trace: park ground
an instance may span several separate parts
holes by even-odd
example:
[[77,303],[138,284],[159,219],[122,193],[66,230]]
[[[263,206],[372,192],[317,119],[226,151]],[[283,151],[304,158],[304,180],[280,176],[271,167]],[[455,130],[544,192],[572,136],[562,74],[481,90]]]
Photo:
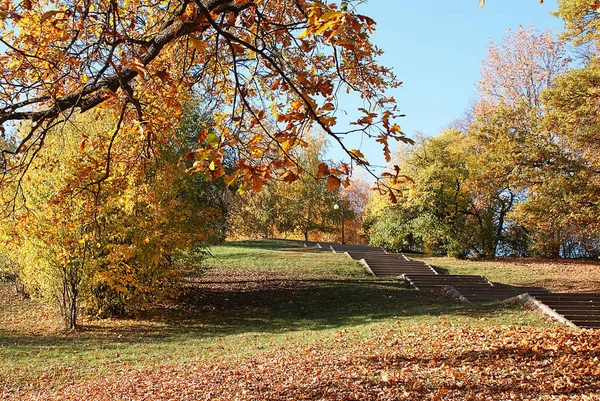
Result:
[[[474,400],[600,400],[600,337],[597,332],[566,328],[519,303],[458,304],[451,299],[405,288],[393,280],[370,277],[357,262],[342,255],[299,247],[295,243],[283,241],[255,241],[229,243],[212,249],[213,256],[205,260],[203,274],[187,277],[186,294],[177,302],[166,302],[149,313],[129,319],[84,319],[80,331],[64,333],[57,328],[54,312],[34,301],[17,298],[8,284],[0,284],[0,399],[13,400]],[[532,261],[522,259],[476,262],[442,258],[420,257],[450,273],[481,274],[506,284],[541,285],[555,291],[600,291],[600,264],[590,262]]]

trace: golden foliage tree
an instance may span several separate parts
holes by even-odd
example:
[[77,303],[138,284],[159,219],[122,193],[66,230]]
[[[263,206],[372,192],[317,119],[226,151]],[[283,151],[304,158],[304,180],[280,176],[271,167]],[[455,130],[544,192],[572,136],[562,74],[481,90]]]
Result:
[[[330,175],[339,173],[336,169],[328,168],[325,154],[327,143],[324,136],[313,135],[305,148],[290,150],[294,159],[305,173],[297,178],[294,172],[287,169],[281,169],[274,172],[273,180],[263,187],[261,193],[249,192],[238,195],[238,200],[233,207],[230,233],[231,237],[268,237],[276,235],[283,235],[303,238],[305,240],[321,238],[325,234],[332,232],[339,223],[339,217],[332,206],[340,199],[339,182],[327,189],[328,182],[338,179]],[[319,179],[327,176],[331,178],[326,181]],[[344,185],[350,185],[347,178]]]
[[[173,262],[178,250],[205,243],[213,233],[210,224],[215,212],[211,205],[197,202],[199,190],[194,177],[186,174],[185,147],[175,143],[154,148],[154,157],[150,159],[141,158],[131,138],[139,136],[139,130],[122,131],[117,139],[113,136],[114,127],[120,123],[106,113],[87,113],[52,131],[44,143],[41,155],[32,161],[27,178],[20,185],[22,193],[11,217],[2,228],[3,252],[12,255],[22,268],[21,277],[29,291],[44,298],[57,300],[66,328],[76,328],[79,305],[83,300],[87,309],[102,316],[144,308],[162,297],[172,295],[178,278],[184,272]],[[105,155],[111,153],[110,164],[106,164]]]

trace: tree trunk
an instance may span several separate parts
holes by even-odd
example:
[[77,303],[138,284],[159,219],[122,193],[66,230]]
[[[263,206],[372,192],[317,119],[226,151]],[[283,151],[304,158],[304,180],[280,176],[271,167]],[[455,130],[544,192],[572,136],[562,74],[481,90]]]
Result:
[[60,296],[60,310],[63,320],[65,329],[76,329],[77,325],[77,317],[78,307],[77,300],[78,294],[77,283],[66,279],[63,283],[63,290]]

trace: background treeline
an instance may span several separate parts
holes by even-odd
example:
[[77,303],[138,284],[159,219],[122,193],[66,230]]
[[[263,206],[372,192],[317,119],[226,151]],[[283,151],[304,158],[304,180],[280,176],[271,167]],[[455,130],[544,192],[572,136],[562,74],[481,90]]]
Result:
[[323,164],[332,165],[332,161],[326,159],[327,141],[324,136],[312,135],[305,148],[294,150],[292,156],[304,172],[295,182],[286,182],[285,177],[267,182],[259,193],[251,191],[236,194],[230,213],[228,238],[235,239],[280,237],[316,241],[341,241],[341,209],[334,209],[335,204],[344,209],[344,217],[346,242],[365,242],[361,222],[361,215],[370,191],[367,184],[363,180],[357,179],[340,188],[327,188],[327,180],[318,180],[319,169]]
[[468,112],[436,137],[419,138],[415,146],[402,148],[397,154],[397,161],[414,182],[405,188],[404,197],[394,206],[378,196],[372,196],[367,209],[365,223],[372,244],[391,248],[464,256],[486,257],[502,255],[578,258],[598,258],[600,254],[600,68],[597,22],[589,17],[590,7],[574,2],[563,2],[559,14],[566,22],[567,31],[561,39],[555,39],[551,33],[522,28],[509,34],[501,45],[491,44],[478,87],[478,97]]

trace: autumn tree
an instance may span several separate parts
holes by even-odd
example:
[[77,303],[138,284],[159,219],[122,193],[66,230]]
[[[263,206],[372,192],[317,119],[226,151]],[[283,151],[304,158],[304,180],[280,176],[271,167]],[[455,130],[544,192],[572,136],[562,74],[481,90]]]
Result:
[[[402,197],[396,204],[392,204],[387,198],[376,192],[372,192],[370,196],[364,212],[363,226],[370,245],[383,247],[390,250],[419,252],[424,251],[435,253],[438,248],[434,245],[435,241],[441,237],[440,233],[434,229],[434,221],[429,222],[427,231],[418,230],[422,219],[427,219],[431,216],[421,214],[416,208],[409,205],[407,197]],[[420,234],[432,234],[436,239],[427,238]]]
[[515,31],[509,30],[507,34],[499,44],[490,41],[487,57],[483,61],[478,89],[479,102],[494,105],[501,103],[508,105],[515,106],[521,103],[532,109],[542,109],[541,95],[543,90],[551,86],[554,78],[567,70],[570,59],[566,55],[564,44],[557,40],[550,31],[540,32],[531,27],[527,29],[521,26]]
[[[336,177],[326,181],[318,179],[331,174],[325,155],[328,143],[323,135],[313,135],[305,148],[291,150],[291,155],[305,173],[300,177],[295,177],[295,173],[287,169],[275,170],[273,180],[266,184],[260,193],[246,192],[239,194],[232,210],[232,220],[231,235],[246,237],[271,237],[275,235],[296,236],[308,240],[309,236],[314,239],[323,234],[334,231],[339,224],[339,213],[334,210],[333,205],[341,200]],[[353,216],[350,209],[347,217]]]
[[350,185],[342,190],[340,194],[340,202],[344,202],[345,211],[344,215],[345,223],[345,241],[348,243],[362,244],[367,242],[368,238],[364,229],[365,211],[371,194],[377,191],[373,191],[373,183],[361,176],[356,176],[351,180]]
[[260,238],[271,238],[275,236],[277,223],[279,218],[278,206],[284,204],[280,197],[280,193],[276,191],[275,184],[269,183],[259,192],[239,192],[234,198],[229,219],[227,236],[231,239]]
[[[482,69],[482,75],[478,88],[479,98],[474,108],[474,117],[466,132],[473,144],[474,157],[479,167],[474,170],[477,174],[476,185],[480,188],[504,188],[504,199],[510,200],[505,218],[512,231],[505,236],[513,244],[503,251],[527,255],[530,249],[523,249],[524,244],[531,244],[530,240],[535,239],[534,251],[538,252],[546,246],[556,249],[555,245],[541,245],[540,236],[534,234],[528,240],[527,233],[533,234],[535,228],[522,219],[523,214],[511,214],[515,207],[521,207],[526,203],[535,202],[541,192],[535,188],[551,172],[564,167],[568,157],[557,141],[557,137],[545,128],[544,119],[547,111],[543,101],[543,92],[553,86],[556,79],[568,70],[570,59],[566,56],[565,45],[548,32],[541,32],[520,27],[518,31],[509,33],[500,45],[491,44]],[[557,232],[547,234],[546,238],[555,238],[560,242],[561,235]],[[550,225],[546,228],[559,229],[556,225]]]
[[[514,195],[514,207],[507,217],[513,230],[513,249],[517,242],[522,250],[517,253],[556,257],[592,257],[597,254],[597,238],[596,231],[598,216],[592,194],[597,193],[595,134],[595,63],[595,57],[579,61],[584,67],[568,70],[572,63],[565,51],[565,44],[548,33],[538,33],[521,29],[509,35],[502,46],[492,46],[485,62],[479,87],[481,95],[474,118],[467,132],[476,145],[475,149],[480,158],[479,185],[487,187],[504,183],[508,192]],[[574,45],[591,42],[593,21],[592,3],[586,5],[580,2],[562,1],[557,14],[570,19],[566,36],[575,37]]]
[[[513,201],[512,196],[502,187],[477,185],[480,178],[478,160],[474,156],[473,145],[467,136],[456,130],[446,130],[436,137],[420,139],[413,149],[403,152],[399,164],[402,170],[412,178],[413,182],[407,185],[403,196],[396,205],[383,203],[380,207],[373,203],[369,208],[370,220],[369,234],[371,243],[398,249],[417,250],[463,257],[469,254],[476,257],[494,256],[504,237],[506,216]],[[381,202],[375,195],[373,202]]]
[[[140,157],[135,165],[124,161],[137,156],[138,148],[121,146],[112,149],[111,175],[98,186],[90,190],[106,172],[104,155],[111,142],[112,130],[117,122],[108,114],[91,113],[55,129],[45,142],[42,155],[32,162],[27,180],[21,184],[23,201],[1,228],[0,237],[1,249],[14,256],[20,268],[19,274],[29,292],[42,298],[57,301],[66,328],[76,328],[78,313],[82,303],[88,311],[101,316],[115,315],[146,308],[165,296],[175,295],[178,280],[185,271],[175,261],[179,251],[208,243],[213,234],[212,222],[218,218],[218,212],[211,203],[201,200],[205,186],[198,185],[199,175],[187,175],[184,154],[190,151],[180,129],[172,136],[183,140],[155,147],[152,164]],[[120,133],[124,137],[140,135],[137,130]],[[86,137],[81,141],[77,140],[79,135]]]
[[[306,144],[303,136],[309,126],[316,126],[347,153],[352,162],[338,170],[344,175],[353,165],[367,166],[367,161],[344,145],[342,132],[336,129],[337,96],[345,92],[356,93],[364,102],[352,132],[376,138],[389,158],[389,139],[407,140],[393,119],[398,115],[394,99],[385,94],[386,89],[400,85],[391,71],[377,63],[377,57],[383,52],[369,41],[375,25],[373,20],[358,13],[359,1],[343,1],[343,8],[334,2],[297,0],[270,1],[258,0],[184,0],[156,3],[140,0],[106,4],[93,0],[81,3],[33,1],[3,2],[0,6],[0,35],[5,51],[0,57],[0,123],[4,134],[10,137],[15,123],[29,121],[28,128],[18,140],[15,149],[2,149],[1,187],[15,195],[9,201],[17,201],[28,166],[43,150],[43,145],[55,127],[88,110],[99,108],[121,118],[111,137],[112,146],[119,146],[121,133],[134,130],[140,134],[127,139],[147,157],[153,148],[170,141],[170,134],[179,121],[182,107],[194,90],[206,96],[215,115],[211,122],[215,140],[207,142],[199,131],[199,143],[206,143],[188,156],[195,161],[193,169],[259,190],[261,181],[267,181],[275,170],[286,167],[299,177],[301,170],[290,157],[290,150]],[[228,148],[238,151],[232,171],[228,173],[222,165]],[[114,147],[107,147],[104,164],[110,165]],[[330,174],[323,180],[340,183],[335,174]],[[275,129],[267,122],[270,117],[276,122]],[[109,170],[97,185],[110,177]]]
[[323,169],[326,163],[326,153],[328,146],[325,136],[315,134],[306,148],[298,151],[295,157],[303,170],[308,173],[286,186],[285,181],[289,173],[285,174],[283,178],[284,182],[275,184],[283,202],[278,205],[279,218],[276,227],[279,232],[298,233],[308,242],[310,232],[318,232],[323,233],[331,231],[336,219],[333,207],[339,197],[339,192],[336,185],[332,185],[331,181],[327,182],[318,179],[320,174],[325,175]]
[[[564,160],[544,177],[544,181],[538,184],[536,188],[538,202],[533,203],[522,213],[528,212],[529,216],[549,215],[562,229],[560,247],[561,255],[577,257],[597,257],[600,240],[598,235],[600,216],[598,212],[597,197],[600,184],[598,151],[600,147],[597,138],[598,126],[598,90],[600,86],[600,62],[597,51],[600,38],[599,28],[598,3],[591,1],[580,2],[570,1],[561,1],[556,14],[564,20],[566,29],[563,38],[571,41],[574,47],[589,46],[596,50],[588,54],[587,58],[581,60],[578,66],[558,77],[553,86],[544,95],[544,104],[548,111],[545,117],[544,127],[564,152]],[[539,227],[542,222],[531,222],[532,227]],[[548,231],[541,229],[539,233],[548,235]]]

